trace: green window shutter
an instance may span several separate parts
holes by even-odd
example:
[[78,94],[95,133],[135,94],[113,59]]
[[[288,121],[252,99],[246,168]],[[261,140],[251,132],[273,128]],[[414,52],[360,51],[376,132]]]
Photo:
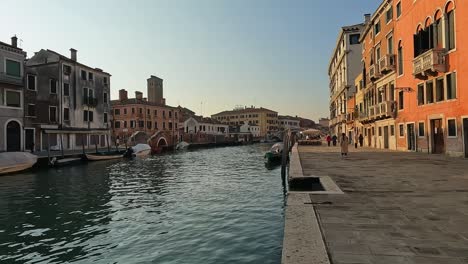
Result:
[[6,63],[6,74],[11,76],[20,77],[21,77],[21,66],[20,62],[9,60],[7,58]]

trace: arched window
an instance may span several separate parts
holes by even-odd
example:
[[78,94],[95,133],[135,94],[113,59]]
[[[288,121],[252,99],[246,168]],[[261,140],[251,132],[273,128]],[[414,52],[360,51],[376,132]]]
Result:
[[443,41],[442,35],[443,37],[442,16],[442,12],[439,10],[435,13],[434,18],[433,28],[434,36],[434,47],[437,48],[442,48],[443,46]]
[[399,41],[398,46],[398,74],[401,75],[404,73],[403,62],[403,50],[402,43],[403,42]]
[[445,10],[447,18],[446,22],[447,21],[445,29],[446,29],[446,46],[447,50],[451,50],[455,48],[455,7],[453,1],[451,1],[446,5]]

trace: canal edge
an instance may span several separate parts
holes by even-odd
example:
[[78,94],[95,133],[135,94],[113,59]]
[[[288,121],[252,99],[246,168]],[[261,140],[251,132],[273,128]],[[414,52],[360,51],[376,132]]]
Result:
[[[284,235],[283,240],[282,259],[281,264],[331,264],[322,233],[316,213],[309,194],[305,193],[288,193],[285,209]],[[290,165],[288,173],[288,180],[295,177],[304,177],[298,150],[297,144],[295,144],[291,151]]]

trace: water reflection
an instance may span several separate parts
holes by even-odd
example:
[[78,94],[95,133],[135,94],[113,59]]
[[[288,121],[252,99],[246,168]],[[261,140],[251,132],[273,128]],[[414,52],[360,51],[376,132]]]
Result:
[[0,259],[13,263],[24,263],[28,261],[50,263],[76,262],[81,263],[280,263],[284,199],[282,193],[279,167],[268,170],[264,167],[263,153],[269,149],[268,144],[230,148],[210,149],[157,156],[142,160],[91,163],[87,165],[4,177],[0,177]]

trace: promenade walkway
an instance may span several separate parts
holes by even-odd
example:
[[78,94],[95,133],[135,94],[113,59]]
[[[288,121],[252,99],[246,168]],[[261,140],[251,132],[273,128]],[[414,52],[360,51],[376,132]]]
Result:
[[330,176],[345,194],[339,195],[310,195],[324,239],[331,263],[335,264],[352,263],[387,263],[391,264],[406,263],[436,264],[468,263],[468,160],[420,153],[407,153],[386,151],[364,148],[350,149],[349,158],[341,159],[338,147],[299,146],[299,153],[304,175],[315,176]]

